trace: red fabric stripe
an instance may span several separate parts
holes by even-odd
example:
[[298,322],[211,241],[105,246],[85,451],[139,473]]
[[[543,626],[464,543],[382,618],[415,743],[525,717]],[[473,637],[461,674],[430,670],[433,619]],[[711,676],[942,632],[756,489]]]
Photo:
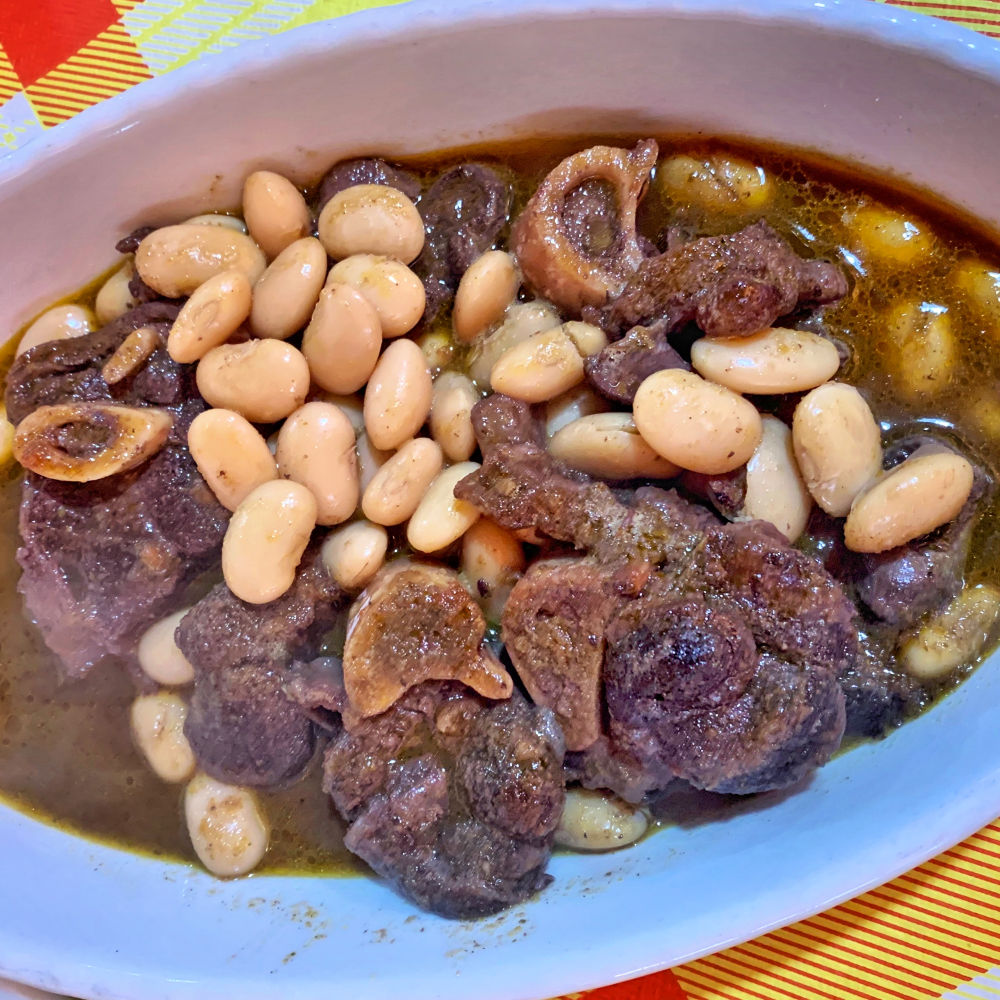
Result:
[[[978,900],[971,898],[973,893],[977,893],[1000,900],[1000,891],[983,888],[965,882],[961,879],[947,874],[941,870],[935,870],[925,875],[922,880],[916,873],[907,873],[899,877],[900,881],[923,886],[927,884],[927,880],[933,879],[935,883],[939,881],[959,887],[963,892],[954,894],[959,898],[981,905]],[[928,862],[929,868],[934,862]]]
[[[682,967],[679,971],[682,976],[689,971],[691,975],[701,976],[724,987],[727,991],[733,988],[733,978],[731,973],[722,967],[709,956],[698,960],[690,967]],[[758,1000],[775,1000],[776,994],[772,992],[765,996],[749,986],[745,982],[741,982],[736,985],[741,991]],[[793,1000],[801,1000],[801,992],[790,994],[782,990],[780,994]],[[727,978],[717,975],[713,975],[705,971],[705,965],[723,974]],[[727,993],[720,993],[720,997],[727,996]]]
[[[929,925],[940,933],[944,930],[939,922],[944,914],[938,901],[914,890],[908,890],[905,905],[909,905],[939,921],[938,923]],[[984,933],[980,925],[976,923],[971,923],[957,919],[955,913],[962,913],[976,921],[982,919],[977,915],[955,904],[948,904],[947,917],[949,924],[949,932],[953,931],[953,925],[957,925],[977,933]],[[885,900],[890,907],[899,906],[899,901],[880,890],[871,890],[865,895]],[[910,897],[919,899],[927,903],[930,908],[917,906],[910,901]],[[973,939],[969,939],[974,944],[978,943]]]
[[[947,0],[941,0],[937,5],[958,11],[966,11],[975,13],[998,14],[997,8],[977,5],[965,5],[952,3]],[[922,9],[932,5],[931,0],[885,0],[889,5]],[[933,14],[934,17],[940,17],[940,15]]]

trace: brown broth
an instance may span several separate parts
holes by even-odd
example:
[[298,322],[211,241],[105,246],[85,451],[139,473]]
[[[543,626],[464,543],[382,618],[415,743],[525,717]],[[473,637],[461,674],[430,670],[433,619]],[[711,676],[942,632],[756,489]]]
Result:
[[[642,229],[654,239],[675,223],[704,234],[731,231],[763,216],[806,255],[828,256],[845,265],[854,286],[845,300],[822,314],[825,331],[848,346],[852,358],[838,377],[857,385],[869,401],[888,439],[923,428],[951,438],[995,476],[1000,463],[1000,273],[996,277],[997,301],[979,303],[954,278],[963,262],[980,258],[1000,272],[1000,249],[969,220],[928,197],[809,154],[675,137],[661,143],[661,153],[741,157],[762,168],[775,187],[767,208],[716,212],[674,201],[655,178],[640,215]],[[18,474],[14,468],[0,471],[0,791],[9,804],[80,834],[160,857],[190,859],[191,853],[181,815],[179,787],[161,784],[146,767],[129,737],[128,709],[135,692],[123,670],[98,669],[82,683],[64,683],[36,629],[25,621],[16,587]],[[361,869],[342,846],[342,826],[321,789],[317,765],[291,788],[261,795],[273,830],[264,870],[335,874]],[[890,315],[900,304],[911,302],[945,309],[954,337],[954,360],[930,393],[905,395],[901,354],[891,332]],[[408,166],[427,175],[468,158],[484,159],[509,171],[516,179],[516,212],[546,172],[564,156],[594,143],[593,137],[568,140],[535,140],[449,152],[411,159]],[[928,233],[928,253],[918,266],[901,267],[866,260],[844,218],[849,211],[872,203],[903,214]],[[1000,522],[995,498],[980,516],[967,569],[967,581],[1000,584]],[[100,281],[89,286],[72,300],[91,305]],[[0,354],[0,377],[7,372],[14,344]],[[973,668],[971,663],[941,687],[947,691]]]

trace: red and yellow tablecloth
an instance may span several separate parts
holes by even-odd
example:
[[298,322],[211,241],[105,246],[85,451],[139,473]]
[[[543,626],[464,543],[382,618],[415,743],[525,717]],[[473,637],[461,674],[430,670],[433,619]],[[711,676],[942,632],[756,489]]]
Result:
[[[586,1000],[932,1000],[1000,1000],[1000,821],[907,875],[833,910],[735,948],[667,972],[589,993]],[[0,155],[108,97],[221,48],[391,0],[0,0]],[[920,0],[881,0],[911,11],[934,15],[1000,38],[1000,0],[931,3]]]

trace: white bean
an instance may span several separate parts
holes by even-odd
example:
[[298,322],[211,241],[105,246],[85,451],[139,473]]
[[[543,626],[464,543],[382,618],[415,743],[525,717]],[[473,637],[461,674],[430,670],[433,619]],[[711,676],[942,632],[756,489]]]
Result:
[[416,341],[422,352],[431,371],[435,373],[439,372],[451,364],[456,355],[456,344],[450,333],[445,329],[431,329],[423,333]]
[[423,248],[425,237],[424,223],[411,199],[395,188],[374,184],[360,184],[342,190],[327,202],[320,214],[318,222],[319,239],[332,259],[342,260],[356,254],[373,254],[393,258],[407,264],[415,260]]
[[255,423],[269,423],[285,418],[305,401],[310,382],[308,365],[303,355],[290,344],[270,339],[218,346],[207,353],[198,364],[196,378],[198,390],[209,405],[233,410]]
[[185,364],[200,360],[210,350],[226,342],[249,316],[251,304],[251,286],[245,274],[240,271],[230,270],[214,275],[197,288],[183,305],[170,330],[166,348],[174,361]]
[[359,591],[369,583],[384,563],[388,545],[388,536],[384,527],[367,521],[357,521],[331,532],[322,546],[321,555],[325,566],[332,577],[340,586],[350,591]]
[[97,294],[95,301],[95,310],[97,323],[102,326],[112,322],[137,304],[129,289],[129,283],[134,273],[131,257],[106,280]]
[[480,465],[474,462],[462,462],[451,466],[439,474],[431,484],[407,525],[407,539],[412,548],[420,552],[428,553],[440,551],[459,539],[480,518],[480,512],[475,506],[454,496],[454,486],[462,479],[479,469]]
[[160,692],[156,694],[139,696],[132,704],[130,715],[131,729],[134,741],[155,774],[162,780],[169,783],[176,783],[187,780],[194,772],[196,765],[195,756],[184,733],[184,726],[187,715],[187,704],[175,693]]
[[89,309],[75,305],[64,305],[51,308],[35,319],[22,336],[16,351],[17,357],[39,344],[83,336],[96,328],[95,316]]
[[952,273],[950,281],[962,291],[968,304],[982,321],[987,331],[995,338],[1000,337],[1000,268],[990,264],[979,258],[968,258],[959,262]]
[[762,416],[762,440],[747,463],[745,498],[738,520],[763,520],[773,524],[790,542],[795,542],[806,528],[812,504],[812,498],[801,476],[795,459],[791,431],[783,422],[772,416]]
[[584,380],[583,360],[576,346],[563,329],[561,327],[536,334],[506,351],[496,362],[489,377],[493,390],[530,403],[544,402],[553,399]]
[[468,528],[462,540],[462,572],[471,591],[479,600],[488,619],[493,622],[499,622],[504,607],[514,584],[525,570],[526,562],[523,546],[515,535],[487,518],[481,518]]
[[353,515],[358,503],[360,492],[354,430],[347,416],[334,404],[316,401],[307,403],[288,417],[279,432],[276,456],[280,475],[304,485],[312,492],[317,504],[317,523],[321,525],[339,524]]
[[344,394],[356,392],[368,381],[378,360],[383,341],[381,323],[374,307],[360,292],[347,284],[333,283],[323,287],[303,337],[302,349],[314,381],[329,392]]
[[446,458],[452,462],[468,460],[475,450],[477,444],[470,412],[481,397],[467,376],[453,372],[444,372],[434,381],[429,423],[432,436],[440,446]]
[[259,865],[267,850],[269,836],[266,822],[255,794],[250,789],[226,784],[200,773],[191,780],[185,791],[184,804],[186,824],[192,845],[199,859],[212,874],[221,877],[245,875]]
[[708,474],[719,474],[738,468],[750,458],[762,438],[761,418],[753,405],[729,389],[703,380],[696,374],[679,369],[669,369],[654,373],[644,380],[637,391],[633,405],[635,423],[641,435],[656,452],[683,469]]
[[242,271],[252,286],[267,267],[264,255],[250,237],[226,227],[195,224],[182,224],[156,229],[142,240],[135,254],[135,268],[144,282],[160,294],[170,298],[189,296],[208,279],[224,271],[237,270]]
[[952,385],[958,350],[949,310],[942,305],[926,302],[914,303],[899,304],[889,315],[888,325],[894,368],[891,375],[893,385],[906,398],[914,402],[920,402],[939,396]]
[[245,234],[247,233],[247,227],[243,220],[238,217],[220,213],[203,213],[185,220],[184,224],[192,224],[211,225],[229,228]]
[[964,457],[949,451],[923,453],[919,451],[878,479],[854,500],[844,527],[845,543],[849,549],[859,552],[883,552],[918,537],[954,519],[965,504],[972,489],[974,475],[972,466]]
[[642,810],[625,802],[608,791],[570,787],[567,791],[563,814],[554,838],[557,844],[579,851],[607,851],[629,846],[644,835],[648,827],[648,818]]
[[456,339],[464,343],[472,343],[479,334],[501,320],[508,306],[516,300],[519,284],[519,277],[513,256],[503,251],[491,250],[478,257],[461,277],[455,297],[453,311],[453,327]]
[[7,418],[5,405],[0,401],[0,471],[4,470],[7,465],[13,461],[14,451],[15,428]]
[[357,436],[364,431],[363,399],[356,394],[336,394],[323,391],[310,393],[310,401],[319,401],[333,404],[340,408],[350,422]]
[[489,387],[491,371],[500,357],[510,349],[533,335],[560,326],[560,319],[556,311],[545,302],[515,303],[509,307],[497,329],[478,342],[472,352],[468,373],[476,384],[485,388]]
[[387,338],[399,337],[410,331],[422,317],[426,303],[424,286],[418,277],[402,262],[385,256],[366,254],[356,254],[337,263],[329,272],[328,282],[346,283],[361,293],[374,308],[380,320],[382,335]]
[[854,387],[842,383],[832,382],[814,389],[803,398],[796,408],[792,424],[793,446],[798,466],[808,489],[818,505],[830,515],[841,517],[847,514],[855,497],[882,471],[881,431],[863,397]]
[[972,663],[981,655],[994,632],[1000,609],[1000,590],[989,584],[980,584],[963,590],[941,611],[932,616],[900,647],[899,658],[907,672],[923,681],[937,680],[948,675],[961,666]]
[[695,204],[712,211],[732,213],[754,212],[763,209],[774,196],[774,186],[764,169],[744,159],[718,154],[695,158],[684,154],[678,154],[670,157],[658,165],[656,183],[663,188],[672,200],[682,205]]
[[608,412],[610,407],[606,399],[598,394],[587,385],[581,384],[548,402],[546,406],[546,434],[549,439],[561,429],[574,421],[586,416]]
[[367,490],[378,471],[393,454],[391,450],[376,449],[371,443],[366,433],[362,432],[357,437],[356,449],[358,457],[360,485],[363,494]]
[[362,509],[366,517],[377,524],[389,526],[399,524],[411,517],[442,467],[443,459],[441,448],[430,438],[417,438],[407,442],[379,468],[364,491]]
[[855,247],[866,261],[870,258],[882,262],[905,266],[914,266],[929,253],[932,247],[931,239],[918,223],[898,213],[878,205],[870,204],[859,208],[848,214],[845,220],[852,231]]
[[830,341],[811,332],[774,327],[746,338],[700,338],[691,346],[691,365],[704,378],[741,393],[764,394],[783,394],[811,389],[825,382],[834,375],[841,364],[836,346]]
[[194,668],[178,647],[175,640],[175,632],[182,618],[187,614],[188,608],[183,608],[153,624],[142,634],[137,647],[137,658],[140,667],[146,675],[159,684],[167,686],[182,686],[191,683],[194,678]]
[[384,450],[396,448],[417,433],[429,415],[433,389],[431,374],[421,351],[413,340],[396,340],[383,352],[371,374],[365,393],[364,410],[366,432],[374,447]]
[[608,337],[600,327],[593,324],[577,321],[567,321],[561,325],[561,329],[573,343],[581,357],[585,358],[595,355],[608,346]]
[[579,418],[557,431],[549,443],[549,451],[556,458],[574,468],[594,476],[615,480],[639,478],[670,478],[678,474],[678,467],[657,453],[639,434],[631,413],[599,413]]
[[264,170],[251,173],[245,181],[243,191],[243,205],[244,217],[250,233],[269,259],[275,258],[288,246],[309,233],[311,217],[303,195],[286,177]]
[[327,256],[318,240],[307,236],[290,244],[278,254],[253,287],[253,302],[249,317],[251,330],[257,336],[285,340],[304,327],[312,314],[326,278]]
[[317,503],[310,490],[298,483],[283,480],[262,484],[248,495],[232,515],[223,541],[222,552],[222,569],[225,582],[235,596],[251,604],[265,604],[276,599],[286,592],[293,582],[296,570],[316,523]]

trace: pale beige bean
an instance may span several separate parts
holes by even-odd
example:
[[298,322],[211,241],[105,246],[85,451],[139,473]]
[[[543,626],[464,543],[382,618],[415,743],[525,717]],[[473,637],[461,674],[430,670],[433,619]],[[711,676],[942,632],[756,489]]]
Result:
[[628,803],[608,791],[574,788],[567,789],[563,813],[555,835],[555,843],[579,851],[609,851],[628,846],[640,839],[648,829],[648,818],[641,809]]
[[310,392],[309,401],[319,401],[333,404],[340,408],[350,422],[357,436],[364,431],[363,398],[356,394],[343,395],[322,391]]
[[921,403],[954,390],[954,381],[958,356],[958,347],[950,311],[943,305],[927,302],[911,302],[897,305],[889,314],[888,321],[891,367],[890,377],[894,388],[906,399],[914,403]]
[[418,277],[403,262],[384,256],[358,253],[339,262],[329,271],[328,282],[345,283],[359,291],[374,308],[380,320],[382,335],[387,338],[399,337],[410,331],[422,317],[426,303],[424,286]]
[[190,224],[213,225],[232,229],[245,234],[247,233],[247,227],[243,220],[238,217],[221,213],[204,213],[192,217],[186,220],[184,224]]
[[354,428],[346,415],[334,404],[316,401],[307,403],[288,417],[279,433],[276,457],[280,474],[309,488],[317,502],[317,523],[324,526],[338,524],[352,516],[358,504],[360,490]]
[[305,401],[310,383],[308,363],[300,351],[287,343],[269,339],[215,347],[199,362],[196,372],[197,389],[211,406],[233,410],[255,423],[270,423],[285,418]]
[[574,343],[561,327],[537,334],[509,349],[496,362],[489,378],[493,390],[530,403],[544,402],[553,399],[584,380],[583,360]]
[[228,785],[199,772],[185,789],[184,807],[187,830],[195,852],[208,871],[219,877],[233,877],[247,874],[259,865],[267,850],[269,835],[267,824],[256,796],[251,789]]
[[97,328],[94,314],[87,308],[75,305],[65,305],[51,308],[38,317],[26,330],[17,347],[16,355],[19,356],[39,344],[82,336]]
[[137,372],[162,345],[159,333],[153,327],[145,326],[133,330],[119,345],[103,365],[101,371],[102,378],[110,386],[114,385]]
[[772,416],[762,416],[762,440],[747,463],[745,498],[737,520],[763,520],[773,524],[790,542],[795,542],[806,528],[812,504],[812,498],[800,474],[794,453],[791,431],[783,422]]
[[13,425],[7,418],[5,405],[0,400],[0,471],[4,470],[14,459],[14,449],[15,429]]
[[994,633],[1000,609],[1000,590],[989,584],[982,584],[963,589],[942,611],[931,616],[900,648],[898,657],[907,672],[923,681],[939,680],[962,666],[974,663],[982,654]]
[[501,250],[491,250],[480,256],[465,272],[460,280],[455,297],[453,309],[453,327],[456,339],[464,343],[472,343],[477,336],[501,320],[508,306],[515,301],[520,283],[516,265],[512,255]]
[[226,342],[239,328],[249,315],[251,306],[251,285],[244,273],[235,269],[214,275],[197,288],[183,305],[169,332],[166,349],[174,361],[185,364],[200,360],[210,350]]
[[581,384],[548,402],[545,413],[547,438],[551,438],[561,429],[574,421],[586,416],[608,412],[610,407],[606,399],[598,394],[586,384]]
[[926,453],[919,451],[879,479],[855,499],[844,526],[844,542],[850,550],[860,552],[883,552],[918,537],[954,519],[968,499],[973,483],[973,468],[967,460],[958,454],[948,451]]
[[419,552],[430,553],[440,551],[458,540],[480,517],[480,511],[471,504],[454,496],[454,487],[459,481],[480,468],[479,462],[461,462],[449,467],[439,474],[431,484],[407,525],[407,539],[412,548]]
[[358,434],[356,447],[358,458],[360,486],[363,494],[367,489],[380,469],[393,456],[393,451],[389,450],[376,449],[371,443],[366,433],[362,432]]
[[377,524],[391,526],[407,520],[415,511],[443,465],[442,449],[430,438],[417,438],[407,442],[381,465],[364,491],[361,509],[367,518]]
[[854,387],[842,383],[832,382],[811,390],[796,407],[792,425],[793,445],[797,464],[808,489],[817,504],[829,514],[840,517],[847,515],[856,496],[880,473],[882,466],[881,431],[865,400]]
[[551,454],[571,467],[598,477],[614,480],[623,480],[637,478],[670,478],[679,474],[678,466],[658,454],[639,434],[631,413],[597,413],[577,419],[556,432],[549,442],[549,450]]
[[317,502],[308,488],[296,482],[279,480],[263,484],[250,493],[235,511],[228,525],[222,548],[222,569],[225,582],[234,595],[248,603],[263,604],[275,600],[287,591],[294,580],[295,572],[316,523]]
[[432,373],[437,373],[449,366],[455,358],[457,351],[457,346],[451,334],[446,329],[431,329],[420,335],[416,341],[422,352]]
[[994,339],[1000,338],[1000,268],[980,258],[966,258],[959,261],[952,272],[950,281],[962,291],[967,303],[986,330]]
[[861,207],[847,214],[845,221],[852,232],[853,239],[852,247],[860,253],[864,261],[874,260],[904,266],[914,266],[932,250],[932,239],[922,224],[903,215],[879,205],[870,204]]
[[137,647],[137,657],[140,668],[146,675],[159,684],[167,686],[180,686],[190,684],[194,678],[194,669],[177,645],[175,639],[175,632],[182,618],[187,614],[188,608],[183,608],[153,624],[142,634]]
[[775,192],[775,185],[764,169],[747,160],[720,154],[694,157],[684,154],[677,154],[666,159],[658,165],[655,183],[674,202],[684,205],[695,204],[711,211],[735,214],[760,211],[771,201]]
[[309,233],[311,222],[310,214],[302,193],[286,178],[274,172],[261,170],[251,173],[245,181],[243,191],[243,213],[250,234],[269,259],[274,259],[288,246]]
[[478,342],[472,352],[469,367],[469,375],[477,385],[488,389],[492,369],[501,356],[513,347],[537,333],[560,326],[560,319],[556,311],[546,303],[537,302],[515,303],[508,308],[499,326],[486,337]]
[[370,378],[365,392],[364,411],[366,432],[374,447],[384,450],[398,447],[417,433],[429,414],[433,389],[432,378],[424,357],[418,346],[412,340],[400,340],[391,344],[380,357]]
[[775,327],[745,338],[700,338],[691,347],[691,366],[706,379],[741,393],[762,394],[781,394],[809,390],[824,383],[834,375],[841,365],[838,350],[832,342],[811,332]]
[[325,281],[327,261],[326,254],[318,240],[309,237],[294,241],[280,252],[253,287],[253,302],[249,317],[251,331],[257,336],[285,340],[304,327],[312,315]]
[[136,302],[129,288],[129,283],[134,273],[134,268],[130,258],[104,282],[95,299],[95,310],[97,323],[102,326],[113,321],[135,306]]
[[472,409],[481,397],[472,382],[467,376],[454,372],[444,372],[434,381],[429,423],[432,436],[440,446],[446,458],[452,462],[468,460],[475,450],[477,445],[471,414]]
[[155,774],[162,780],[169,783],[177,783],[187,780],[195,771],[196,763],[193,751],[184,733],[184,726],[187,715],[187,706],[184,700],[175,693],[160,692],[156,694],[139,696],[132,704],[130,715],[131,730],[134,741]]
[[367,521],[357,521],[331,532],[322,545],[321,557],[328,572],[339,585],[349,591],[360,591],[370,582],[384,563],[388,545],[388,535],[384,527]]
[[377,363],[382,345],[382,327],[376,310],[362,294],[348,284],[332,283],[322,289],[303,338],[302,348],[315,383],[330,392],[344,394],[356,392],[367,382]]
[[569,321],[561,325],[561,329],[569,338],[576,348],[581,357],[585,358],[595,355],[608,346],[608,337],[602,329],[595,325],[578,321]]
[[160,294],[170,298],[189,296],[208,279],[224,271],[241,270],[252,286],[266,268],[266,259],[257,244],[248,236],[227,227],[195,224],[181,224],[157,229],[143,239],[135,253],[135,268],[144,282]]
[[247,496],[260,485],[278,478],[278,468],[266,440],[247,419],[235,411],[221,408],[213,408],[200,413],[192,422],[188,431],[188,449],[199,471],[220,503],[230,511],[235,511]]
[[762,435],[761,418],[754,406],[730,390],[704,380],[694,373],[678,369],[670,369],[654,373],[640,384],[633,403],[634,421],[641,435],[656,452],[683,469],[708,474],[717,474],[733,470],[747,462],[760,442]]
[[463,537],[461,565],[463,575],[470,590],[480,603],[489,622],[499,622],[511,589],[526,568],[526,560],[522,543],[514,534],[484,516],[470,526]]
[[412,200],[396,188],[374,184],[359,184],[340,191],[323,206],[318,221],[319,238],[331,258],[341,260],[356,254],[373,254],[393,258],[407,264],[415,260],[423,248],[425,237],[424,223]]

